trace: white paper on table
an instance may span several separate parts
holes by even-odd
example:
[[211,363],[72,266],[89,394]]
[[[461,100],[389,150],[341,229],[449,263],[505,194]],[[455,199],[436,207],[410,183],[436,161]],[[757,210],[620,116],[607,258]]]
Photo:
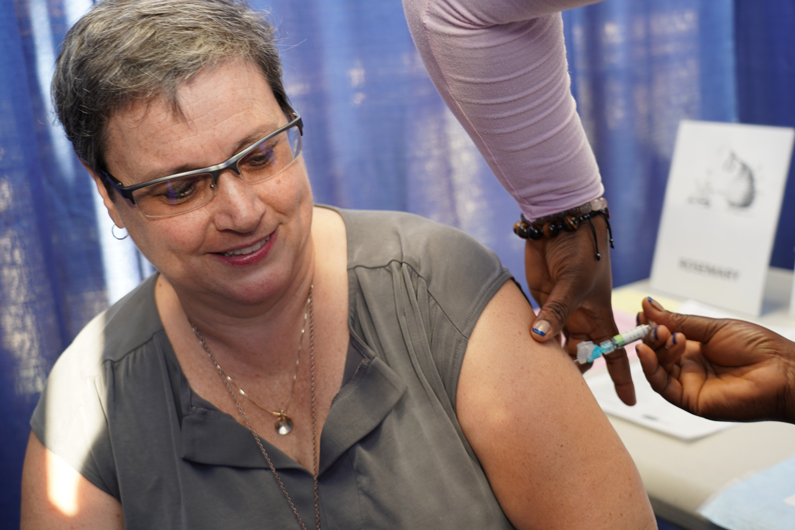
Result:
[[751,477],[730,486],[705,502],[698,510],[700,514],[721,527],[730,530],[792,530],[795,526],[795,505],[792,500],[795,496],[795,456],[777,464]]
[[735,423],[711,421],[691,414],[669,403],[652,389],[645,378],[639,360],[630,361],[631,374],[635,387],[637,403],[632,407],[625,405],[616,395],[613,382],[607,372],[596,374],[586,377],[586,381],[604,412],[620,418],[677,438],[686,441],[694,440],[724,430]]
[[737,318],[737,317],[723,310],[695,300],[690,299],[685,301],[677,308],[676,312],[682,314],[695,315],[718,319],[731,318]]
[[690,121],[680,123],[666,191],[651,275],[651,287],[659,290],[757,316],[761,311],[763,291],[786,182],[795,130],[787,128]]
[[[726,318],[738,318],[738,316],[730,314],[725,311],[694,300],[686,300],[677,309],[677,313],[702,316],[719,319]],[[795,341],[795,327],[783,326],[763,326],[791,341]]]

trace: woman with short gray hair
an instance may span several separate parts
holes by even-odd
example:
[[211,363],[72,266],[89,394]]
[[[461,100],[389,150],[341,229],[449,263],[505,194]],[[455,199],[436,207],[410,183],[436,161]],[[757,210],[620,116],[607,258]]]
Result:
[[54,366],[34,415],[23,475],[22,528],[33,528],[425,528],[654,528],[654,519],[636,468],[569,358],[556,343],[535,343],[525,327],[533,311],[495,255],[461,232],[405,213],[350,211],[315,205],[301,153],[305,123],[284,94],[271,28],[243,3],[231,0],[110,0],[98,3],[67,35],[53,84],[54,99],[67,134],[93,180],[116,227],[124,228],[158,272],[86,326]]

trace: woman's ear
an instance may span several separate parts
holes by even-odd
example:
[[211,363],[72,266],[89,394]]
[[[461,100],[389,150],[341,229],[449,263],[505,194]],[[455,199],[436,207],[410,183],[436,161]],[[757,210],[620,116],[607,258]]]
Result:
[[124,228],[124,224],[113,200],[110,196],[102,178],[84,161],[80,160],[81,163],[89,173],[94,181],[96,186],[110,217],[116,226],[120,228]]

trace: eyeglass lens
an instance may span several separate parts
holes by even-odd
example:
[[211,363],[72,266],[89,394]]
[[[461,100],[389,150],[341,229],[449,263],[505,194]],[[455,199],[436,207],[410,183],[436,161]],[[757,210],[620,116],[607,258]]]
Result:
[[[133,194],[136,204],[144,215],[151,217],[169,216],[190,211],[206,204],[212,200],[219,184],[213,187],[213,174],[208,172],[178,177],[136,190]],[[275,136],[265,139],[256,145],[253,150],[236,162],[219,171],[225,171],[236,166],[241,178],[249,183],[262,182],[278,175],[294,162],[301,150],[301,135],[297,127],[292,127]]]

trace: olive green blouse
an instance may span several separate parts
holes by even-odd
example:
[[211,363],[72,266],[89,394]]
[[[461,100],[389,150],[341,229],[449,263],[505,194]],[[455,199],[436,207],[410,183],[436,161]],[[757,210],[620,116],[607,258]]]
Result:
[[[338,210],[346,224],[348,245],[349,317],[350,343],[345,377],[322,430],[319,465],[319,491],[321,522],[323,529],[413,529],[512,528],[493,495],[485,474],[461,430],[455,412],[456,386],[468,339],[487,302],[511,276],[494,254],[460,231],[409,214]],[[192,391],[182,372],[164,330],[154,303],[155,275],[88,324],[55,365],[31,421],[33,431],[46,447],[63,458],[93,484],[121,501],[126,529],[233,529],[298,528],[297,521],[249,431]],[[274,446],[263,442],[307,528],[315,528],[312,474]]]

